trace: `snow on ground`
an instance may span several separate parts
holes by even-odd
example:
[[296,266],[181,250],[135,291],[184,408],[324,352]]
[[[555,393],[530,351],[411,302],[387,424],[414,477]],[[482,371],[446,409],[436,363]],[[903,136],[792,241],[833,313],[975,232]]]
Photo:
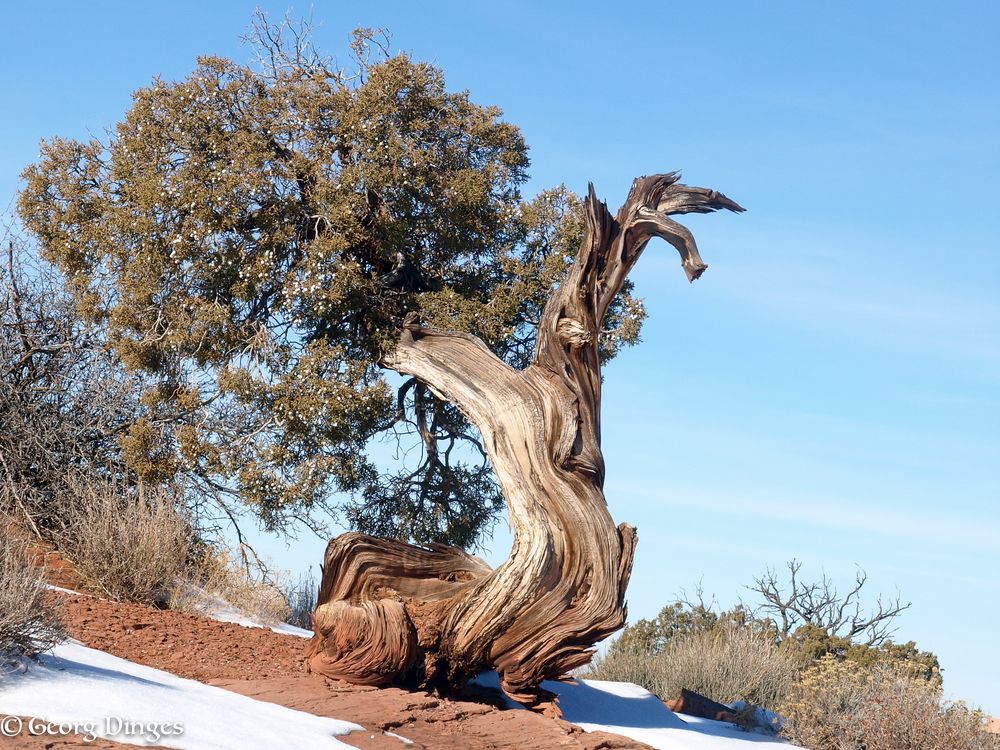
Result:
[[311,639],[314,635],[313,631],[301,628],[297,626],[286,623],[280,623],[278,624],[269,626],[272,631],[279,633],[298,636],[299,637],[307,639]]
[[[220,596],[209,593],[188,583],[185,588],[188,595],[192,600],[198,603],[197,608],[200,614],[218,621],[232,623],[247,627],[261,628],[265,627],[262,623],[247,616],[234,606]],[[275,632],[311,639],[314,632],[286,623],[278,623],[267,627]]]
[[[75,733],[140,745],[160,745],[181,750],[293,750],[349,747],[334,738],[362,728],[353,723],[320,717],[253,699],[125,660],[74,642],[64,643],[22,673],[10,674],[0,680],[0,715],[39,717],[51,722],[74,725]],[[586,680],[544,683],[542,687],[558,695],[563,718],[587,731],[604,731],[626,736],[661,750],[753,750],[757,745],[794,750],[791,746],[769,735],[743,731],[731,724],[675,714],[653,695],[635,684]],[[496,672],[479,675],[474,682],[485,687],[500,687]],[[123,723],[140,725],[123,732]]]
[[[205,616],[218,621],[232,623],[247,627],[260,628],[265,627],[263,624],[246,616],[219,597],[214,597],[213,603],[200,613]],[[307,639],[312,638],[314,632],[286,623],[278,623],[267,627],[273,631],[279,633],[298,636]]]
[[[56,647],[51,655],[42,655],[40,664],[31,664],[24,673],[9,674],[0,679],[0,715],[40,717],[52,722],[77,724],[76,732],[138,745],[157,745],[184,750],[285,750],[350,748],[334,738],[363,728],[353,723],[321,717],[256,700],[131,662],[70,641]],[[123,735],[120,724],[126,722],[148,725]]]
[[[671,711],[657,697],[636,684],[581,679],[565,682],[544,681],[542,687],[558,695],[563,718],[589,732],[604,731],[625,736],[647,744],[658,750],[752,750],[758,746],[795,750],[796,746],[791,745],[771,735],[745,731],[730,723],[679,715]],[[499,681],[495,672],[485,672],[476,677],[473,682],[484,687],[499,688]],[[520,707],[509,700],[510,707]]]
[[[218,621],[232,623],[247,627],[260,628],[265,627],[261,622],[249,618],[224,599],[216,595],[209,594],[203,590],[189,585],[188,589],[197,600],[201,602],[199,609],[202,615]],[[286,623],[278,623],[267,627],[274,632],[310,639],[313,635],[313,631],[305,629]],[[47,589],[70,595],[78,596],[83,594],[79,592],[50,584],[46,584]]]
[[676,714],[668,709],[657,697],[639,686],[629,683],[597,681],[581,679],[569,683],[545,682],[543,687],[559,695],[559,705],[563,712],[563,718],[587,731],[604,731],[624,735],[661,750],[750,750],[750,745],[780,747],[789,750],[796,747],[770,735],[744,731],[730,723]]
[[47,589],[67,594],[76,596],[80,595],[80,592],[50,584],[44,584]]

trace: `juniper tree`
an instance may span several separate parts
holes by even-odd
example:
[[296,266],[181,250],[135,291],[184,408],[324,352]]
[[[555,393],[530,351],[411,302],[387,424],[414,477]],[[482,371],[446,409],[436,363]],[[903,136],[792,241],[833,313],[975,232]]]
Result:
[[[416,379],[386,378],[384,362],[406,313],[417,311],[428,324],[475,334],[503,360],[520,369],[530,361],[540,309],[576,253],[583,227],[581,200],[562,186],[522,200],[529,158],[523,136],[496,107],[480,106],[465,92],[450,92],[439,69],[403,54],[389,55],[378,32],[356,31],[349,69],[321,56],[292,28],[256,25],[257,65],[204,56],[184,81],[157,80],[134,94],[130,110],[104,139],[78,141],[54,137],[42,143],[40,160],[25,170],[19,216],[40,241],[45,257],[60,268],[85,315],[105,323],[123,363],[154,378],[139,416],[122,440],[127,457],[145,480],[161,481],[183,470],[201,476],[217,490],[235,492],[272,527],[312,509],[339,504],[350,524],[364,531],[428,542],[474,543],[504,504],[476,429],[458,410]],[[627,287],[606,315],[603,357],[637,340],[644,310]],[[421,457],[403,468],[374,460],[371,449],[380,437],[415,441]]]

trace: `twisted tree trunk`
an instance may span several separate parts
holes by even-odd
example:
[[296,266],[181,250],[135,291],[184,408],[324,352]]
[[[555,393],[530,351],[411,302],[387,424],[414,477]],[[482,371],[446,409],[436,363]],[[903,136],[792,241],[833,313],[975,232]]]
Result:
[[357,683],[384,684],[394,681],[431,686],[457,685],[483,669],[496,668],[504,690],[514,699],[533,705],[541,698],[540,683],[588,662],[594,645],[624,625],[626,592],[636,541],[633,527],[613,524],[602,490],[605,470],[600,444],[600,366],[597,343],[605,313],[648,241],[657,235],[678,248],[686,276],[693,282],[705,269],[690,231],[669,218],[670,214],[744,209],[718,192],[677,184],[677,173],[638,178],[615,218],[590,187],[586,204],[587,234],[567,278],[546,304],[538,331],[534,363],[522,372],[510,368],[473,335],[425,329],[415,319],[407,323],[387,366],[414,377],[457,406],[478,427],[507,504],[514,540],[510,558],[495,570],[459,550],[442,546],[421,547],[355,533],[344,534],[329,543],[307,659],[311,671]]

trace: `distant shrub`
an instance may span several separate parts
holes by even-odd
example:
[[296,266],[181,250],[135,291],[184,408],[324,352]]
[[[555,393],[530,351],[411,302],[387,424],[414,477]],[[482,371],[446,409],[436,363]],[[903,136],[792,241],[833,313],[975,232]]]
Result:
[[665,700],[679,696],[682,688],[697,692],[719,702],[726,703],[742,700],[770,709],[780,703],[796,678],[797,670],[794,659],[777,647],[771,635],[751,627],[724,623],[708,629],[697,629],[690,633],[672,638],[665,651],[652,655],[645,651],[618,648],[595,660],[591,673],[596,679],[636,682]]
[[162,488],[127,488],[112,482],[86,480],[75,482],[74,490],[79,499],[72,524],[62,537],[62,545],[81,573],[109,597],[116,600],[162,605],[168,601],[170,593],[186,569],[193,540],[189,523],[176,509],[171,494]]
[[0,538],[0,676],[4,664],[23,656],[31,656],[50,649],[64,638],[57,609],[46,593],[42,569],[31,561],[24,544],[5,533]]
[[702,603],[693,605],[683,601],[676,601],[665,605],[654,619],[640,619],[625,628],[618,637],[609,645],[609,653],[642,653],[654,655],[664,652],[675,639],[709,631],[717,627],[722,620],[728,620],[737,615],[737,610],[720,614]]
[[285,596],[290,612],[287,622],[293,625],[306,629],[312,629],[312,614],[316,606],[318,593],[318,584],[311,571],[303,575],[300,575],[297,581],[288,583],[285,588]]
[[797,666],[791,657],[775,645],[772,635],[746,626],[724,625],[714,629],[676,640],[662,655],[669,665],[668,678],[662,690],[673,698],[685,687],[722,703],[744,700],[772,710],[783,698],[797,676]]
[[826,655],[867,668],[885,664],[902,674],[939,686],[942,678],[938,659],[932,652],[919,650],[913,642],[898,644],[888,638],[892,621],[909,606],[897,599],[891,600],[879,595],[874,609],[866,612],[859,598],[868,578],[859,568],[853,585],[845,594],[838,593],[831,579],[824,575],[816,582],[801,579],[801,564],[794,560],[788,564],[789,580],[783,583],[772,570],[757,579],[750,590],[759,594],[763,603],[748,607],[741,605],[721,612],[705,600],[699,585],[694,602],[682,597],[666,605],[654,619],[642,619],[625,628],[603,657],[596,660],[594,671],[610,678],[640,683],[665,699],[676,698],[680,688],[688,688],[724,703],[743,698],[772,710],[798,674]]
[[943,702],[939,685],[914,676],[906,670],[885,662],[867,667],[852,661],[843,661],[827,654],[805,672],[777,709],[786,720],[781,732],[787,740],[812,750],[996,750],[995,738],[984,731],[985,715],[969,709],[963,704]]
[[667,665],[663,663],[662,655],[653,655],[635,646],[608,648],[606,653],[596,655],[589,666],[582,667],[575,675],[582,678],[620,682],[634,683],[641,686],[665,700],[676,697],[664,694],[662,687],[663,675],[667,669]]

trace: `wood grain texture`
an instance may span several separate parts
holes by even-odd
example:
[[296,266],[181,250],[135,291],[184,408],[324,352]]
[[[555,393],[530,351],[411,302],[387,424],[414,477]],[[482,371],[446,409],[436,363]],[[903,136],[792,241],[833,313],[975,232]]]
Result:
[[561,676],[590,660],[594,645],[625,624],[625,598],[636,542],[635,529],[612,522],[603,492],[605,469],[600,440],[601,376],[597,342],[607,310],[650,239],[660,236],[678,250],[685,275],[693,282],[706,269],[692,234],[669,215],[743,209],[720,192],[678,184],[677,172],[638,178],[618,214],[613,217],[591,187],[586,203],[587,228],[583,243],[566,279],[547,302],[539,325],[534,362],[522,372],[510,368],[473,335],[426,329],[411,315],[386,366],[415,378],[458,407],[478,427],[506,501],[514,540],[509,559],[494,570],[458,549],[423,547],[352,533],[333,539],[328,546],[307,663],[314,672],[365,684],[408,683],[430,687],[457,686],[482,669],[497,669],[505,692],[530,706],[545,699],[539,682]]

